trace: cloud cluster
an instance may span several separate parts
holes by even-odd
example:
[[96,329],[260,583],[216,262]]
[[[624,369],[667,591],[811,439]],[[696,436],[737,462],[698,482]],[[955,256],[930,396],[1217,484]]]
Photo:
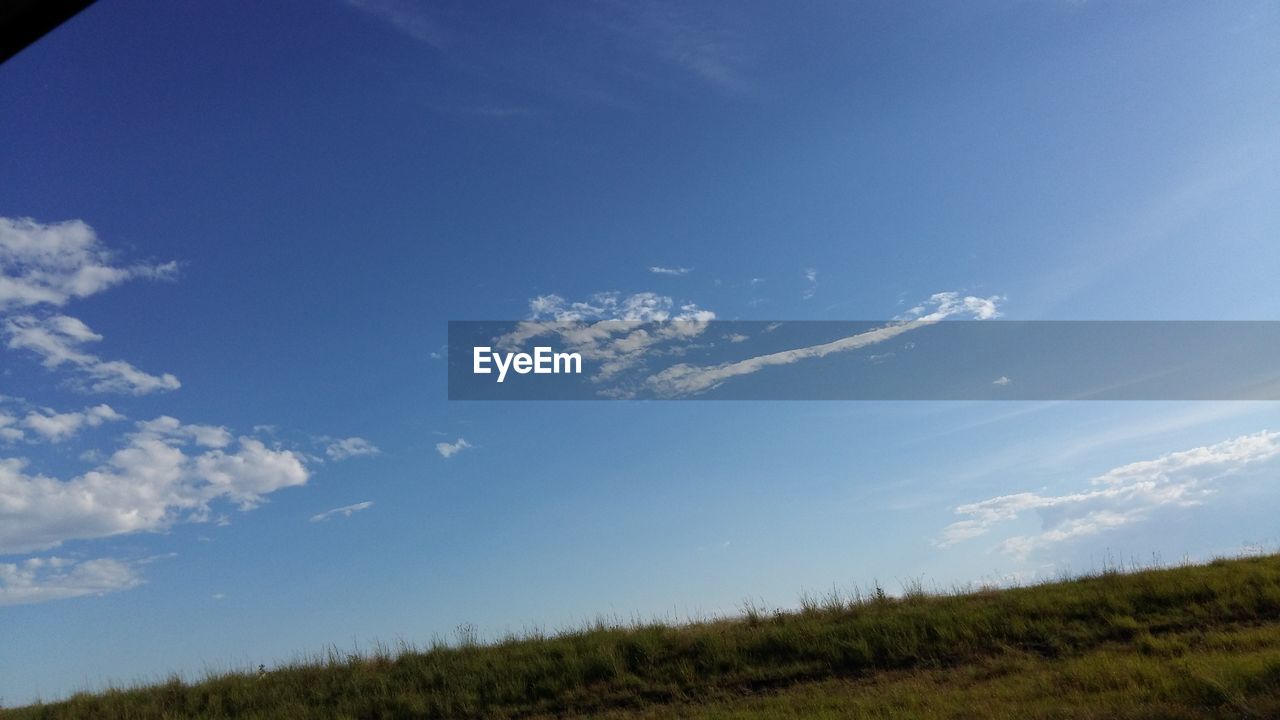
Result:
[[[939,292],[884,326],[836,341],[712,365],[677,363],[648,376],[643,373],[649,358],[684,355],[701,347],[693,342],[705,332],[717,315],[692,303],[676,303],[672,298],[649,292],[626,295],[616,292],[598,293],[583,301],[571,302],[556,294],[534,297],[530,302],[530,317],[493,342],[507,351],[521,350],[531,339],[555,336],[566,351],[579,353],[595,367],[589,381],[603,385],[598,394],[621,399],[650,395],[669,399],[703,393],[734,377],[749,375],[771,366],[785,365],[872,346],[929,324],[956,317],[984,320],[999,317],[1001,297],[964,296],[956,292]],[[804,275],[811,286],[817,282],[817,271],[808,268]],[[733,335],[723,338],[733,344],[746,340],[745,336]]]
[[592,381],[603,382],[635,366],[648,354],[655,352],[664,344],[690,340],[702,334],[716,314],[691,303],[677,303],[670,297],[648,292],[626,295],[616,292],[594,294],[585,301],[570,302],[558,295],[543,295],[530,300],[530,317],[511,332],[495,340],[496,346],[507,349],[519,349],[528,341],[537,337],[557,336],[567,351],[580,353],[584,359],[598,363]]
[[697,318],[712,319],[715,314],[701,309],[691,303],[677,304],[672,298],[651,292],[643,292],[627,295],[617,291],[595,293],[585,301],[571,302],[556,294],[534,297],[529,303],[531,322],[575,322],[612,321],[644,323]]
[[47,310],[62,306],[75,299],[87,297],[134,278],[172,279],[177,273],[177,263],[117,265],[90,226],[78,220],[46,224],[27,218],[0,217],[0,334],[7,339],[7,348],[36,354],[47,369],[68,368],[76,373],[76,382],[83,390],[141,395],[180,387],[178,379],[170,373],[150,374],[122,360],[105,360],[83,348],[103,338],[77,318]]
[[[110,454],[93,448],[79,455],[97,467],[66,480],[41,473],[24,457],[0,457],[0,555],[24,555],[51,549],[73,540],[88,540],[130,533],[162,531],[178,523],[225,519],[224,504],[246,511],[263,503],[272,492],[305,484],[310,477],[304,454],[267,445],[253,436],[234,437],[225,427],[186,423],[165,415],[135,424]],[[122,360],[104,359],[89,349],[104,338],[80,319],[64,312],[63,307],[133,279],[174,279],[178,264],[120,263],[88,224],[78,220],[44,224],[31,219],[0,217],[0,348],[36,357],[44,367],[63,376],[63,383],[82,392],[139,395],[179,389],[180,381],[170,373],[152,374]],[[108,558],[86,560],[55,557],[31,557],[0,565],[0,605],[34,602],[130,589],[141,582],[140,561],[130,563]],[[12,397],[0,396],[0,446],[23,442],[63,443],[83,430],[127,419],[105,402],[64,413]],[[330,440],[325,453],[334,460],[379,453],[378,448],[361,437]],[[349,514],[372,505],[360,503],[321,515]]]
[[75,560],[57,557],[28,558],[17,563],[0,563],[0,606],[25,604],[126,590],[143,582],[136,568],[129,564],[109,558]]
[[1159,507],[1194,505],[1212,492],[1219,481],[1246,468],[1280,456],[1280,432],[1262,431],[1194,449],[1166,454],[1156,459],[1123,465],[1091,480],[1092,489],[1061,495],[1045,495],[1029,492],[1001,496],[956,507],[956,513],[968,517],[945,527],[937,544],[944,547],[987,534],[996,526],[1016,520],[1024,513],[1037,512],[1041,521],[1040,533],[1009,537],[999,544],[998,549],[1021,559],[1048,545],[1095,534],[1143,519]]
[[172,417],[164,416],[139,424],[103,465],[66,481],[27,472],[27,462],[19,458],[0,459],[0,554],[16,554],[51,549],[69,540],[99,538],[135,532],[163,530],[178,522],[208,520],[214,501],[230,502],[245,511],[265,502],[265,496],[283,488],[304,485],[310,476],[301,456],[293,451],[269,448],[253,437],[241,437],[234,441],[223,427],[184,424]]

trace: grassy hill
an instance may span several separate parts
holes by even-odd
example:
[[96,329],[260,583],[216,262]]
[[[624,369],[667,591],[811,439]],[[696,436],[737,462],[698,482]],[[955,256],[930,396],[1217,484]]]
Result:
[[741,618],[688,625],[599,626],[553,637],[528,637],[487,645],[473,643],[353,656],[337,655],[258,673],[222,675],[191,684],[176,680],[153,686],[77,695],[65,701],[0,712],[5,720],[44,718],[523,718],[593,716],[616,718],[789,718],[832,717],[957,718],[1280,718],[1280,555],[1216,561],[1206,565],[1127,573],[1112,572],[1031,587],[938,596],[916,591],[896,599],[881,593],[806,602],[802,610],[788,613],[747,610]]

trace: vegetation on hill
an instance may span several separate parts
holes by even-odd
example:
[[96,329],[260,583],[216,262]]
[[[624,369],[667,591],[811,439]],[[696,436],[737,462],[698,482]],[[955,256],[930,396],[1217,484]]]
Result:
[[515,638],[489,645],[472,642],[355,656],[335,654],[258,673],[227,674],[190,683],[175,679],[159,685],[76,695],[65,701],[0,712],[1,719],[122,718],[511,718],[575,716],[749,718],[820,717],[1130,717],[1137,718],[1280,717],[1280,555],[1215,561],[1206,565],[1096,575],[1029,587],[934,595],[915,590],[895,598],[881,592],[807,602],[796,612],[763,612],[747,607],[742,617],[687,625],[600,625],[563,635]]

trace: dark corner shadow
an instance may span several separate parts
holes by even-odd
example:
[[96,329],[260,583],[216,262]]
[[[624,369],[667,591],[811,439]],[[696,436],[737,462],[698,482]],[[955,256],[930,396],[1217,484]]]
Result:
[[6,61],[93,3],[93,0],[6,0],[0,3],[0,64]]

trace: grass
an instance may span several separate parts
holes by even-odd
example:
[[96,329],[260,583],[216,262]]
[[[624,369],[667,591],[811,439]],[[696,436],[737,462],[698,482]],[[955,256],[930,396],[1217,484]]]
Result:
[[64,701],[0,712],[4,720],[47,718],[529,718],[597,715],[613,718],[974,717],[1063,718],[1116,717],[1147,718],[1280,717],[1280,555],[1215,561],[1206,565],[1096,575],[1031,587],[931,595],[917,586],[897,599],[882,593],[804,599],[800,611],[786,613],[747,606],[742,617],[685,625],[599,623],[592,628],[550,637],[532,636],[483,646],[468,633],[458,645],[323,657],[259,673],[232,673],[189,683],[176,679],[157,685],[76,695]]
[[698,704],[652,707],[636,711],[610,711],[601,716],[613,720],[644,720],[677,716],[694,720],[901,718],[932,720],[975,717],[1016,720],[1063,718],[1136,718],[1168,720],[1210,718],[1280,718],[1280,626],[1217,632],[1177,633],[1155,643],[1121,644],[1095,649],[1073,657],[1054,659],[1012,651],[946,669],[880,672],[853,679],[835,679],[801,684],[773,693],[730,696]]

